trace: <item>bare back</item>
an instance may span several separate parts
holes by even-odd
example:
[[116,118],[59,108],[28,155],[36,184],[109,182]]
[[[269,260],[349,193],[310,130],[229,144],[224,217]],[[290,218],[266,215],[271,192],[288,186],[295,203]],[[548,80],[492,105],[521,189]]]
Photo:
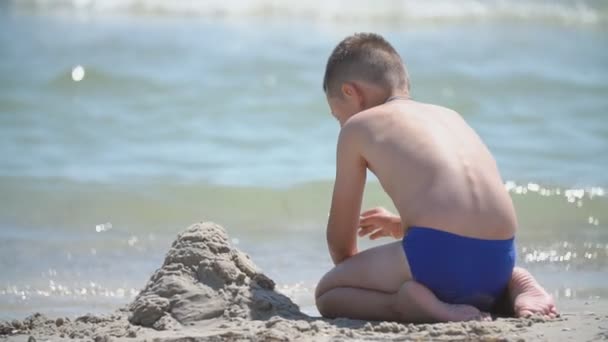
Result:
[[350,119],[361,128],[359,152],[394,203],[405,227],[414,226],[430,227],[466,236],[485,239],[508,239],[515,234],[517,223],[513,204],[505,188],[494,159],[483,142],[458,113],[442,107],[410,101],[393,101],[360,113]]

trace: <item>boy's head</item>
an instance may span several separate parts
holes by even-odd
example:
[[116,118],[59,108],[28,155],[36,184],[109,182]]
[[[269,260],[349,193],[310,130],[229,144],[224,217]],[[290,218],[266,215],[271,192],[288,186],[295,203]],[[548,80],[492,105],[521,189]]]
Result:
[[401,58],[394,48],[382,36],[372,33],[358,33],[345,38],[337,45],[328,59],[323,84],[323,88],[333,115],[343,124],[346,119],[354,114],[382,103],[389,97],[395,95],[409,95],[409,81],[407,72]]

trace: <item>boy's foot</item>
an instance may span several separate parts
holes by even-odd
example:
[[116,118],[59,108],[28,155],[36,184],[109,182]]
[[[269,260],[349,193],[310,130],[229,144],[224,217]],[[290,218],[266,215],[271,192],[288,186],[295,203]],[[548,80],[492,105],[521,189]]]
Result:
[[458,304],[449,304],[441,301],[426,287],[414,281],[408,281],[402,287],[399,293],[400,299],[396,303],[401,309],[402,320],[408,322],[455,322],[476,320],[479,321],[487,321],[491,320],[491,316],[487,313],[482,312],[475,307],[470,305]]
[[552,318],[559,316],[553,299],[540,285],[533,277],[530,273],[522,268],[516,267],[513,271],[511,280],[509,284],[509,293],[514,311],[516,317],[528,317],[534,315],[540,315]]

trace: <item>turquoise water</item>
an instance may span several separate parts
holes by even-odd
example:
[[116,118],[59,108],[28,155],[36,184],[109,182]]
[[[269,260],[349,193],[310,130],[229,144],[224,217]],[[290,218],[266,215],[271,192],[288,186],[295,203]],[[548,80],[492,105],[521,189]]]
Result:
[[[494,154],[520,214],[519,263],[533,270],[554,295],[562,299],[608,295],[605,281],[608,268],[608,201],[606,197],[608,156],[608,6],[598,1],[462,1],[457,7],[448,1],[428,1],[423,6],[412,1],[356,1],[347,9],[336,1],[312,1],[297,5],[268,1],[233,2],[93,1],[9,1],[0,5],[0,227],[0,318],[23,316],[34,310],[57,315],[107,311],[130,300],[159,264],[176,233],[197,220],[214,220],[226,226],[235,244],[245,250],[305,309],[313,312],[311,290],[330,263],[324,233],[334,170],[335,142],[339,128],[326,106],[320,84],[325,62],[333,46],[348,33],[371,30],[384,34],[403,56],[410,71],[414,98],[455,108],[477,130]],[[391,204],[374,181],[366,191],[365,206]],[[79,80],[78,65],[85,75]]]

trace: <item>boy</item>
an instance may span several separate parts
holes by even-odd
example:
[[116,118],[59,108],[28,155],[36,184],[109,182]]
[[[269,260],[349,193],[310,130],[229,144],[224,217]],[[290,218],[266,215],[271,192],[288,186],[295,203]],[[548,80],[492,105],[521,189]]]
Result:
[[[409,95],[409,79],[401,58],[391,45],[377,34],[355,34],[340,42],[328,59],[323,86],[331,110],[341,127],[337,145],[337,171],[327,231],[329,251],[336,266],[322,278],[316,289],[316,304],[322,316],[409,322],[422,322],[486,320],[498,297],[507,290],[516,316],[539,314],[553,317],[557,315],[552,299],[524,269],[514,268],[515,256],[514,236],[517,222],[512,201],[505,189],[494,159],[479,137],[456,112],[445,108],[413,101]],[[371,169],[399,212],[399,217],[379,207],[360,214],[367,169]],[[359,237],[369,235],[372,239],[388,236],[403,240],[357,252],[357,228]]]

